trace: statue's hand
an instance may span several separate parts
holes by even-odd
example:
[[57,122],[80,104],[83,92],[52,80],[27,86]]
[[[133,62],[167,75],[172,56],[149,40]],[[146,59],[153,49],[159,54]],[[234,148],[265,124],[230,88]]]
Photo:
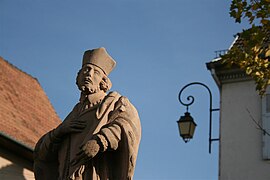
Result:
[[88,157],[89,158],[91,159],[92,158],[99,152],[100,148],[100,147],[96,140],[89,140],[84,146],[83,144],[82,150]]
[[100,149],[100,145],[98,144],[96,140],[89,140],[88,142],[81,147],[81,149],[76,155],[75,159],[71,161],[71,165],[74,166],[78,166],[84,164],[91,159],[96,156]]
[[81,132],[86,126],[86,122],[82,120],[74,119],[70,119],[72,120],[68,120],[63,122],[55,129],[53,133],[54,133],[54,135],[58,138],[60,138],[68,134],[73,133]]

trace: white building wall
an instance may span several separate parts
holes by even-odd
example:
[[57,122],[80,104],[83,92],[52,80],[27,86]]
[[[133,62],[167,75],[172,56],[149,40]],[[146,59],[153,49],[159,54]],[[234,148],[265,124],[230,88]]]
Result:
[[261,123],[261,98],[255,90],[255,85],[253,81],[244,81],[238,82],[227,83],[222,85],[221,94],[220,131],[220,154],[219,180],[270,180],[270,162],[262,159],[262,133],[256,126],[252,120],[247,110],[249,110],[254,119],[260,123]]
[[28,161],[21,157],[19,157],[1,147],[0,148],[0,180],[35,180],[33,171],[30,170],[25,167],[31,167],[31,165]]

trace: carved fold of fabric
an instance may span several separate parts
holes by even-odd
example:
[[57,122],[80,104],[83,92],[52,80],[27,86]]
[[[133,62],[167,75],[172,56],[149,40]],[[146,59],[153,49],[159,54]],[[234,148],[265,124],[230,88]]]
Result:
[[40,160],[47,161],[54,161],[57,156],[57,151],[58,145],[52,142],[51,140],[50,133],[44,135],[39,141],[36,146],[35,151]]
[[118,144],[121,138],[121,129],[118,125],[114,124],[109,125],[111,126],[107,126],[101,129],[99,134],[103,135],[103,136],[107,142],[108,146],[109,149],[116,150],[118,148]]
[[58,138],[57,135],[56,137],[54,131],[55,133],[55,129],[49,132],[49,134],[50,140],[54,143],[60,143],[62,140],[62,138]]
[[96,138],[93,138],[97,140],[99,145],[100,145],[100,152],[103,152],[107,150],[109,145],[107,140],[103,135],[99,134],[97,134]]

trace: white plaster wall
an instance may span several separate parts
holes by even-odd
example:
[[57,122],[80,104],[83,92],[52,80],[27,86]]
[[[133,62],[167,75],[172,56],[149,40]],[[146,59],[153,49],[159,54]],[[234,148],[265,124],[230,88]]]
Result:
[[0,147],[0,180],[35,180],[34,175],[32,171],[24,167],[29,167],[29,162],[7,151]]
[[255,86],[253,81],[246,81],[242,82],[238,82],[223,84],[221,91],[220,133],[220,155],[219,180],[270,180],[270,162],[262,160],[262,134],[260,130],[258,130],[255,124],[252,120],[247,110],[248,109],[254,118],[256,120],[261,122],[261,101],[260,97],[255,90]]

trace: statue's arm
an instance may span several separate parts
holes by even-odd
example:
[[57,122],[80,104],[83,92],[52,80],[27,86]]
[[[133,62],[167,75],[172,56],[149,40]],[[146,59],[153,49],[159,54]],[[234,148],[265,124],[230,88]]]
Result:
[[122,97],[116,102],[114,110],[110,113],[109,117],[109,121],[106,125],[101,128],[99,132],[94,135],[88,142],[81,147],[81,151],[77,154],[76,158],[71,162],[72,166],[78,166],[85,163],[94,157],[99,153],[107,151],[112,151],[117,150],[122,142],[127,143],[121,138],[130,139],[140,139],[140,132],[141,128],[139,123],[133,122],[133,120],[139,122],[139,120],[137,112],[133,105],[129,102],[127,98]]
[[74,108],[60,125],[46,134],[40,139],[36,145],[35,150],[35,157],[39,158],[41,160],[47,160],[57,157],[57,153],[62,141],[71,133],[81,132],[86,126],[86,122],[77,119],[76,116],[78,107],[78,103]]
[[52,130],[43,136],[37,143],[35,147],[34,154],[34,158],[40,160],[45,161],[49,161],[55,159],[57,156],[57,151],[59,147],[60,139],[59,139],[54,135],[54,131]]
[[53,141],[51,136],[51,132],[50,132],[46,134],[37,142],[34,153],[34,164],[33,168],[36,180],[45,180],[43,179],[57,180],[58,178],[58,160],[57,156],[58,154],[56,150],[58,147],[57,143],[53,143],[54,139]]
[[141,133],[141,128],[137,111],[133,105],[131,104],[127,98],[122,96],[122,98],[121,96],[117,102],[116,102],[114,110],[110,113],[109,118],[109,123],[101,128],[101,129],[98,133],[94,135],[92,140],[89,141],[96,141],[99,146],[99,152],[101,152],[113,150],[117,150],[119,145],[119,144],[124,136],[128,136],[133,139],[140,139]]

